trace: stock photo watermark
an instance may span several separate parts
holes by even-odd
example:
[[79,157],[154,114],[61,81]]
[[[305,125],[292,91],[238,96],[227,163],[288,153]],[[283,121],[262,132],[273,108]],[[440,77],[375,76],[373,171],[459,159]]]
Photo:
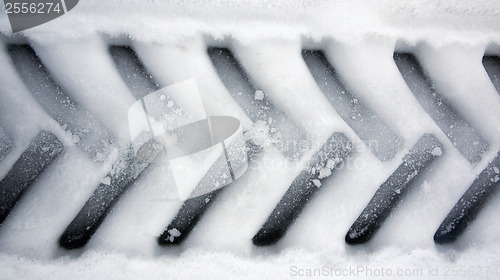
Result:
[[[209,193],[225,186],[235,181],[245,173],[248,166],[247,153],[240,120],[230,116],[208,116],[205,111],[195,78],[171,85],[151,93],[134,103],[128,111],[128,115],[130,135],[135,155],[140,162],[166,166],[170,172],[164,172],[165,186],[170,185],[176,195],[175,199],[182,201]],[[184,109],[177,105],[187,98],[190,102]],[[167,184],[170,173],[173,181]]]
[[53,20],[63,15],[73,9],[78,4],[79,0],[4,0],[5,13],[7,14],[13,33],[18,32],[35,27]]
[[313,277],[330,278],[356,277],[369,279],[378,278],[387,278],[392,277],[397,278],[426,279],[430,279],[450,278],[455,279],[460,278],[464,279],[472,277],[483,277],[486,279],[500,277],[500,270],[497,266],[477,265],[441,265],[421,267],[378,266],[356,265],[351,265],[343,267],[334,266],[306,267],[294,265],[289,267],[288,272],[289,276],[300,278],[305,277],[309,278]]

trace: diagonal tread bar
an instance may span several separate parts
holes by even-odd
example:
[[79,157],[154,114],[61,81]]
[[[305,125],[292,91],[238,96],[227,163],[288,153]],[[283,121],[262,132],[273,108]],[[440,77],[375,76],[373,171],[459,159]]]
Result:
[[[215,67],[222,81],[237,103],[244,109],[251,120],[255,122],[261,120],[267,121],[270,117],[275,120],[275,124],[279,129],[288,126],[293,127],[283,136],[282,134],[283,139],[291,138],[295,141],[305,140],[303,133],[291,123],[284,123],[286,119],[283,114],[276,109],[268,101],[255,99],[254,94],[256,90],[250,82],[248,77],[232,53],[227,48],[209,48],[207,51],[211,60]],[[222,191],[222,189],[217,190],[204,195],[192,198],[184,202],[177,214],[172,221],[158,238],[158,243],[163,246],[173,245],[177,245],[183,242],[192,231],[201,218]],[[248,153],[250,160],[256,153],[260,152],[259,147],[250,142],[247,143]],[[297,158],[298,154],[291,154],[286,151],[287,147],[283,147],[282,153],[292,158]]]
[[337,169],[352,152],[353,148],[352,144],[343,133],[334,133],[313,157],[307,166],[295,179],[280,201],[259,231],[252,239],[253,243],[257,246],[266,246],[271,245],[279,241],[286,233],[288,229],[299,215],[312,197],[331,176],[322,176],[322,173],[331,173],[331,171]]
[[64,148],[62,143],[51,132],[42,131],[30,144],[13,166],[6,176],[0,182],[0,225],[4,221],[16,204],[40,174],[58,155],[62,153]]
[[293,160],[301,157],[306,148],[299,146],[307,143],[307,136],[277,108],[265,98],[264,92],[259,97],[258,92],[245,71],[243,67],[230,50],[226,48],[222,48],[210,47],[207,51],[220,79],[233,98],[253,122],[263,122],[269,127],[270,137],[276,142],[275,145],[282,154]]
[[206,194],[186,200],[181,207],[176,216],[163,232],[158,238],[158,243],[163,246],[170,245],[177,245],[183,242],[192,231],[198,222],[211,205],[213,200],[222,192],[223,188],[221,188]]
[[122,153],[117,161],[113,165],[110,172],[105,177],[77,215],[68,226],[60,238],[59,243],[63,248],[70,249],[74,249],[82,247],[87,243],[102,223],[111,210],[113,206],[120,196],[137,178],[148,165],[138,162],[135,156],[133,148],[131,147]]
[[24,83],[35,99],[53,119],[55,119],[62,127],[73,135],[73,142],[78,146],[92,159],[96,161],[103,161],[106,159],[110,146],[113,141],[112,137],[100,122],[81,106],[72,99],[67,94],[53,79],[51,75],[33,49],[28,45],[9,45],[8,52],[19,75],[23,79]]
[[[105,177],[77,215],[69,225],[61,236],[59,242],[60,246],[67,249],[76,249],[85,246],[102,223],[122,194],[138,177],[148,166],[148,164],[139,162],[135,155],[133,147],[130,147],[122,151],[119,157],[114,163],[109,173]],[[131,48],[124,46],[111,46],[109,50],[112,58],[116,65],[116,68],[125,84],[128,86],[132,94],[138,99],[142,98],[146,95],[158,89],[158,86],[147,72]]]
[[369,108],[349,92],[340,80],[335,70],[329,62],[323,51],[319,50],[302,50],[302,56],[317,84],[337,112],[342,118],[370,148],[375,155],[381,160],[384,161],[392,159],[395,155],[402,147],[402,142],[399,137],[392,132],[383,121],[376,116]]
[[133,49],[127,46],[111,46],[109,49],[111,56],[122,79],[136,99],[140,99],[153,92],[161,88],[160,86],[148,72],[138,57]]
[[[222,193],[224,188],[230,187],[232,182],[224,187],[200,196],[193,197],[185,201],[174,218],[158,238],[158,244],[164,246],[173,245],[177,245],[183,242],[196,226],[198,222],[216,199],[219,194]],[[214,173],[214,171],[220,162],[218,161],[225,161],[227,157],[221,156],[212,166],[206,174],[200,181],[199,185],[203,185],[203,180],[209,180]],[[251,163],[252,160],[255,155],[260,152],[259,148],[247,141],[247,155]],[[197,187],[193,192],[197,190]]]
[[459,151],[470,163],[474,165],[480,161],[485,151],[488,150],[488,144],[474,128],[455,111],[437,92],[429,78],[425,73],[423,69],[414,55],[409,53],[395,53],[394,58],[395,62],[408,86],[415,96],[417,100]]
[[403,162],[389,178],[381,185],[365,208],[350,228],[345,238],[346,243],[351,244],[360,244],[368,242],[382,224],[387,218],[403,197],[413,186],[412,181],[425,169],[429,167],[434,160],[442,154],[442,147],[439,141],[431,134],[426,134],[421,137],[408,154],[404,157]]
[[498,153],[494,160],[482,171],[476,179],[451,210],[434,235],[434,241],[438,244],[444,244],[454,242],[465,230],[470,223],[472,223],[481,210],[485,207],[489,200],[500,187],[500,153]]
[[500,57],[498,56],[484,56],[482,62],[485,69],[488,74],[489,77],[496,89],[499,94],[500,94]]

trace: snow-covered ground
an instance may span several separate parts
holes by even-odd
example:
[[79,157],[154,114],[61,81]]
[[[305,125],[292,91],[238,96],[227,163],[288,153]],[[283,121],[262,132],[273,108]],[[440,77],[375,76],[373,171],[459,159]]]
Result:
[[[500,149],[500,96],[491,82],[481,62],[484,53],[500,55],[500,1],[167,1],[87,0],[58,19],[19,34],[12,34],[5,13],[0,9],[0,39],[5,43],[29,43],[60,86],[114,135],[115,145],[105,163],[91,160],[78,146],[77,142],[36,101],[14,69],[4,43],[0,48],[0,125],[17,147],[0,161],[0,179],[4,176],[40,129],[51,131],[66,145],[66,151],[42,174],[0,227],[0,279],[93,279],[97,278],[126,279],[256,278],[285,279],[313,273],[326,277],[336,277],[382,279],[402,273],[401,278],[420,279],[441,279],[447,276],[466,279],[498,279],[500,275],[500,224],[497,219],[500,208],[500,201],[496,195],[458,241],[450,245],[436,246],[432,240],[434,233],[455,203]],[[109,44],[126,44],[131,46],[160,87],[193,78],[197,79],[206,114],[236,116],[245,130],[252,129],[252,121],[220,80],[207,54],[207,45],[228,47],[239,60],[258,89],[255,98],[268,100],[309,136],[314,147],[297,162],[292,162],[272,147],[257,155],[244,176],[223,191],[184,243],[177,247],[159,247],[156,238],[177,213],[182,202],[161,199],[165,194],[162,170],[150,168],[123,195],[88,244],[82,249],[70,251],[58,247],[58,239],[107,173],[119,147],[129,143],[127,111],[137,98],[118,73],[108,49]],[[310,202],[283,239],[276,245],[263,248],[252,245],[252,239],[312,154],[334,132],[343,132],[354,144],[356,152]],[[351,246],[344,242],[345,234],[379,187],[399,165],[403,157],[424,133],[433,133],[444,146],[443,154],[418,182],[367,245]],[[336,112],[315,82],[300,53],[304,49],[323,49],[347,89],[373,111],[403,142],[403,147],[392,160],[380,161]],[[490,145],[478,165],[472,166],[453,145],[417,100],[406,84],[393,60],[394,50],[414,52],[441,95]]]

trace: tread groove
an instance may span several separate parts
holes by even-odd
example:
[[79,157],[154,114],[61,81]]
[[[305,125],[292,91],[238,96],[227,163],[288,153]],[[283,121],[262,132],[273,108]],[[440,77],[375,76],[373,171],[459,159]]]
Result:
[[415,56],[409,53],[395,53],[394,58],[395,62],[408,86],[418,101],[421,105],[464,157],[472,164],[474,165],[481,161],[484,152],[488,150],[489,144],[481,136],[467,121],[462,118],[456,110],[446,103],[436,90]]
[[438,244],[444,244],[454,242],[474,220],[480,212],[488,203],[491,198],[497,191],[500,186],[500,153],[498,153],[494,160],[482,171],[448,214],[434,235],[434,241]]
[[15,163],[11,169],[7,174],[0,182],[0,226],[15,206],[22,196],[29,188],[46,167],[60,154],[64,151],[64,145],[50,132],[42,131],[38,135],[30,144]]
[[321,176],[321,171],[334,172],[353,151],[353,147],[351,141],[341,133],[334,133],[309,162],[306,168],[297,176],[270,215],[267,220],[252,240],[255,246],[268,246],[276,243],[285,235],[288,229],[297,218],[316,192],[334,176],[328,175],[326,178]]
[[351,244],[360,244],[368,242],[395,208],[407,192],[414,187],[412,183],[419,175],[422,171],[430,166],[434,160],[442,154],[442,146],[436,138],[430,134],[424,134],[404,158],[402,163],[394,172],[378,189],[368,204],[350,228],[345,238],[346,243]]
[[56,120],[63,128],[71,133],[73,137],[73,142],[78,146],[92,159],[96,161],[101,161],[105,160],[109,152],[110,145],[114,142],[110,133],[105,129],[101,123],[80,105],[67,95],[65,91],[55,82],[49,72],[33,49],[28,45],[8,45],[8,52],[18,73],[26,86],[36,100],[52,118]]
[[392,159],[402,147],[402,142],[400,138],[390,130],[384,122],[380,119],[364,104],[349,92],[342,83],[335,70],[329,62],[323,51],[319,50],[302,50],[302,56],[317,84],[336,111],[342,118],[355,132],[361,140],[365,142],[370,149],[380,160],[385,161]]

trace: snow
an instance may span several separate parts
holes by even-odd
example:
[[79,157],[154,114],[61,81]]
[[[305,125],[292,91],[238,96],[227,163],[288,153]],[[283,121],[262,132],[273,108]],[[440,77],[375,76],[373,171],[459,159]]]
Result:
[[435,156],[441,156],[442,154],[443,153],[441,148],[439,147],[435,147],[431,152],[432,155]]
[[111,178],[108,176],[107,176],[101,180],[100,183],[107,185],[110,185],[111,183]]
[[263,100],[264,98],[264,94],[262,90],[256,90],[255,93],[255,100]]
[[174,242],[175,237],[177,237],[181,236],[181,232],[178,229],[174,228],[169,230],[168,231],[169,235],[170,234],[169,240],[170,242]]
[[322,179],[328,177],[332,174],[332,172],[330,168],[322,168],[319,172],[318,179]]
[[498,175],[495,176],[495,177],[490,180],[493,182],[498,182],[500,180],[500,176]]
[[312,182],[317,188],[320,188],[322,184],[321,185],[321,181],[317,179],[313,179]]
[[78,135],[73,135],[72,137],[72,141],[75,145],[76,144],[80,142],[80,139]]
[[[500,7],[497,1],[385,1],[282,1],[147,1],[119,0],[109,1],[87,0],[82,2],[68,14],[24,33],[63,89],[100,121],[124,147],[130,141],[126,113],[136,99],[117,72],[107,50],[108,42],[129,43],[161,87],[192,78],[199,82],[203,104],[208,115],[229,115],[240,119],[248,137],[267,148],[254,159],[245,175],[223,191],[181,247],[159,248],[156,239],[181,206],[164,179],[173,177],[160,167],[148,170],[122,196],[87,246],[78,252],[61,250],[57,245],[57,239],[100,182],[107,183],[106,174],[117,153],[112,154],[102,163],[93,162],[74,145],[71,137],[38,104],[11,67],[4,49],[0,48],[0,124],[17,147],[0,161],[0,177],[4,175],[41,127],[54,132],[69,148],[33,185],[0,228],[0,273],[5,279],[92,279],[105,277],[111,279],[137,278],[162,279],[169,275],[188,280],[205,270],[205,278],[292,278],[290,267],[309,269],[326,267],[419,268],[439,267],[442,277],[423,277],[429,279],[442,279],[444,269],[455,266],[478,267],[498,267],[500,245],[499,200],[494,197],[455,245],[435,247],[432,237],[447,213],[500,149],[500,96],[491,83],[480,62],[484,51],[500,54]],[[300,55],[302,47],[322,48],[345,85],[357,99],[365,104],[401,138],[407,152],[424,133],[433,133],[443,145],[443,149],[431,152],[441,157],[423,177],[367,245],[351,247],[344,244],[345,233],[379,187],[401,163],[405,150],[388,162],[380,162],[335,112],[311,76]],[[343,132],[353,141],[356,151],[314,197],[280,243],[271,248],[256,248],[250,242],[295,177],[305,166],[313,151],[335,131]],[[272,102],[309,136],[313,147],[299,161],[289,161],[274,148],[267,121],[252,123],[221,82],[206,53],[206,43],[230,48],[263,94],[255,92],[254,99]],[[406,85],[392,59],[394,49],[415,51],[444,98],[491,144],[482,161],[474,167],[461,155],[420,105]],[[11,42],[22,38],[12,39],[6,16],[0,11],[0,39]],[[326,176],[336,163],[332,160],[312,173]],[[189,110],[191,101],[180,98],[171,104]],[[475,278],[498,279],[495,275]],[[372,279],[362,275],[351,279]],[[172,232],[173,239],[183,233]]]
[[269,133],[269,127],[265,121],[260,120],[252,124],[252,127],[245,134],[246,138],[256,144],[264,148],[269,147],[272,141],[270,138]]

